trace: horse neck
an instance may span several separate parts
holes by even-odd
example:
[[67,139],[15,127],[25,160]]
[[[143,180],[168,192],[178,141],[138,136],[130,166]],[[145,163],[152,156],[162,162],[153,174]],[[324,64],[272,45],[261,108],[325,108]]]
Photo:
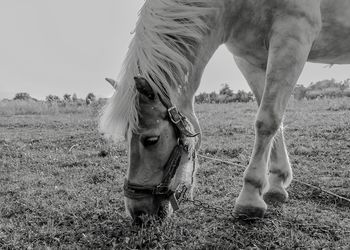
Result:
[[[201,42],[197,44],[197,48],[193,62],[191,70],[188,76],[188,83],[181,88],[181,91],[177,98],[177,100],[175,104],[181,111],[190,121],[193,126],[196,133],[201,131],[199,123],[194,111],[194,96],[200,84],[200,81],[204,70],[207,64],[219,46],[224,43],[225,38],[225,31],[223,26],[219,29],[212,29],[204,38]],[[201,134],[196,144],[197,151],[201,143]],[[217,26],[217,22],[213,25]],[[218,22],[218,20],[215,21]]]
[[218,29],[216,30],[211,30],[204,38],[201,42],[197,44],[197,49],[193,58],[192,62],[192,66],[190,71],[188,75],[188,82],[181,87],[180,93],[177,98],[176,105],[184,112],[193,112],[193,103],[194,95],[198,88],[200,84],[200,82],[204,69],[218,47],[224,43],[224,29]]

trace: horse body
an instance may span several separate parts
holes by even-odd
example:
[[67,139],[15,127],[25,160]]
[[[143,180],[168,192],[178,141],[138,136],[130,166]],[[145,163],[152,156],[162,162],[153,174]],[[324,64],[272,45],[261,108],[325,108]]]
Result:
[[[234,0],[229,0],[229,4],[231,8],[226,15],[232,16],[224,19],[226,20],[228,38],[225,43],[231,52],[236,56],[242,57],[256,65],[262,64],[266,64],[268,57],[267,51],[269,43],[269,37],[275,26],[282,26],[282,22],[276,21],[276,18],[288,22],[288,18],[310,19],[307,22],[321,22],[321,26],[318,33],[313,42],[307,61],[319,63],[338,64],[350,64],[350,0],[342,0],[334,2],[333,0],[288,1],[244,1],[238,5],[245,7],[235,8],[239,2]],[[290,32],[289,36],[285,35],[284,39],[288,39],[293,38],[293,32]]]
[[344,0],[336,1],[328,0],[323,0],[321,3],[321,8],[322,28],[313,45],[308,58],[308,61],[313,62],[333,64],[349,64],[350,62],[350,0]]
[[[114,116],[121,114],[125,119],[125,113],[134,111],[133,117],[128,120],[129,165],[128,182],[142,187],[157,184],[162,180],[162,167],[170,156],[173,147],[179,139],[191,150],[185,151],[177,171],[169,187],[173,191],[182,181],[188,182],[195,171],[193,161],[195,161],[192,150],[198,150],[201,139],[188,140],[172,130],[174,125],[167,117],[167,108],[173,104],[189,122],[193,131],[200,132],[200,127],[194,111],[194,95],[200,83],[201,76],[206,65],[215,51],[221,44],[225,44],[233,55],[234,59],[256,97],[259,107],[255,123],[255,142],[250,162],[244,174],[243,187],[235,205],[235,211],[238,216],[259,217],[263,215],[267,207],[266,202],[285,202],[289,196],[286,190],[292,179],[292,172],[283,135],[283,116],[289,98],[306,61],[319,62],[334,64],[350,63],[350,0],[216,0],[195,0],[191,1],[151,0],[146,2],[140,18],[127,62],[124,83],[122,79],[119,91],[111,101],[105,113],[103,123],[106,132],[114,133],[113,127],[115,120],[122,119]],[[126,203],[128,210],[133,214],[145,213],[156,214],[159,209],[164,213],[164,208],[156,197],[143,197],[140,201],[131,197]],[[125,96],[137,100],[133,104],[137,107],[130,111],[125,103],[119,103]],[[130,76],[140,74],[146,79],[136,81],[136,86],[129,81]],[[129,125],[137,120],[142,128],[133,130]],[[152,40],[153,44],[147,40],[154,36],[160,37],[159,44]],[[187,10],[191,15],[187,17],[176,17]],[[166,99],[168,104],[164,107],[162,99]],[[157,15],[159,19],[146,19]],[[176,33],[176,27],[184,33]],[[148,26],[143,25],[143,21],[148,21]],[[156,49],[150,54],[153,45]],[[141,37],[143,43],[137,44]],[[157,59],[152,55],[159,53]],[[170,55],[176,58],[174,63]],[[168,22],[170,17],[169,27],[164,22]],[[162,70],[154,71],[158,67]]]

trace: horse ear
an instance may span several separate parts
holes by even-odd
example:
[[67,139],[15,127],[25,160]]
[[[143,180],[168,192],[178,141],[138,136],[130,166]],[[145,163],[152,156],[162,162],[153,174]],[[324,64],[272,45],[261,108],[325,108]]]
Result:
[[118,86],[116,85],[118,85],[117,81],[114,80],[110,78],[105,78],[106,81],[111,84],[112,88],[113,87],[116,91]]
[[155,101],[155,94],[152,88],[146,79],[142,77],[136,76],[138,77],[134,77],[135,82],[137,91],[141,94],[148,98],[149,99],[153,101],[154,99]]

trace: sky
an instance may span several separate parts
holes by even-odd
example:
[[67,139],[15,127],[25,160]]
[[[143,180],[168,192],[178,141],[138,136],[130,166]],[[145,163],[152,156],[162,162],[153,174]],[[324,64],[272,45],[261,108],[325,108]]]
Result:
[[[116,78],[122,66],[137,18],[137,13],[145,0],[120,1],[112,0],[97,1],[93,0],[0,0],[0,98],[12,98],[17,92],[28,92],[33,98],[44,99],[46,95],[53,94],[61,97],[66,93],[74,93],[83,98],[91,91],[99,97],[108,97],[112,95],[114,90],[104,79],[105,77]],[[198,92],[205,92],[218,91],[224,83],[228,83],[235,92],[240,89],[249,90],[248,86],[242,75],[237,68],[230,53],[223,45],[216,52],[206,68]],[[320,80],[333,78],[339,81],[350,78],[350,66],[333,65],[330,69],[329,65],[315,64],[307,64],[298,82],[305,85]]]

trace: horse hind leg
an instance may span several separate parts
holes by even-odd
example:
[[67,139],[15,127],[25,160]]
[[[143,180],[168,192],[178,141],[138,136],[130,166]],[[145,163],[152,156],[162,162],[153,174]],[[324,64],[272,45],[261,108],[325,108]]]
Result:
[[255,140],[251,160],[244,174],[243,187],[236,201],[235,212],[238,217],[263,217],[267,207],[263,199],[263,192],[268,183],[266,174],[268,161],[270,157],[271,147],[274,137],[280,128],[285,109],[293,89],[305,63],[313,41],[317,33],[314,28],[304,19],[288,18],[285,20],[279,20],[278,26],[274,27],[274,31],[271,35],[264,91],[255,122]]
[[278,205],[279,204],[288,201],[288,193],[286,189],[292,181],[292,170],[289,159],[284,139],[283,126],[281,123],[281,126],[274,138],[272,146],[270,155],[268,180],[269,186],[267,192],[263,196],[264,201],[270,204]]
[[[267,192],[263,196],[264,201],[268,203],[274,203],[285,202],[288,198],[288,194],[286,190],[292,179],[292,169],[290,164],[288,155],[284,140],[283,127],[281,123],[281,129],[279,129],[273,140],[270,156],[269,167],[268,184]],[[250,87],[256,98],[257,102],[259,106],[261,101],[264,89],[266,72],[265,69],[256,66],[251,64],[245,60],[238,57],[234,57],[237,65],[242,73],[246,79]]]

